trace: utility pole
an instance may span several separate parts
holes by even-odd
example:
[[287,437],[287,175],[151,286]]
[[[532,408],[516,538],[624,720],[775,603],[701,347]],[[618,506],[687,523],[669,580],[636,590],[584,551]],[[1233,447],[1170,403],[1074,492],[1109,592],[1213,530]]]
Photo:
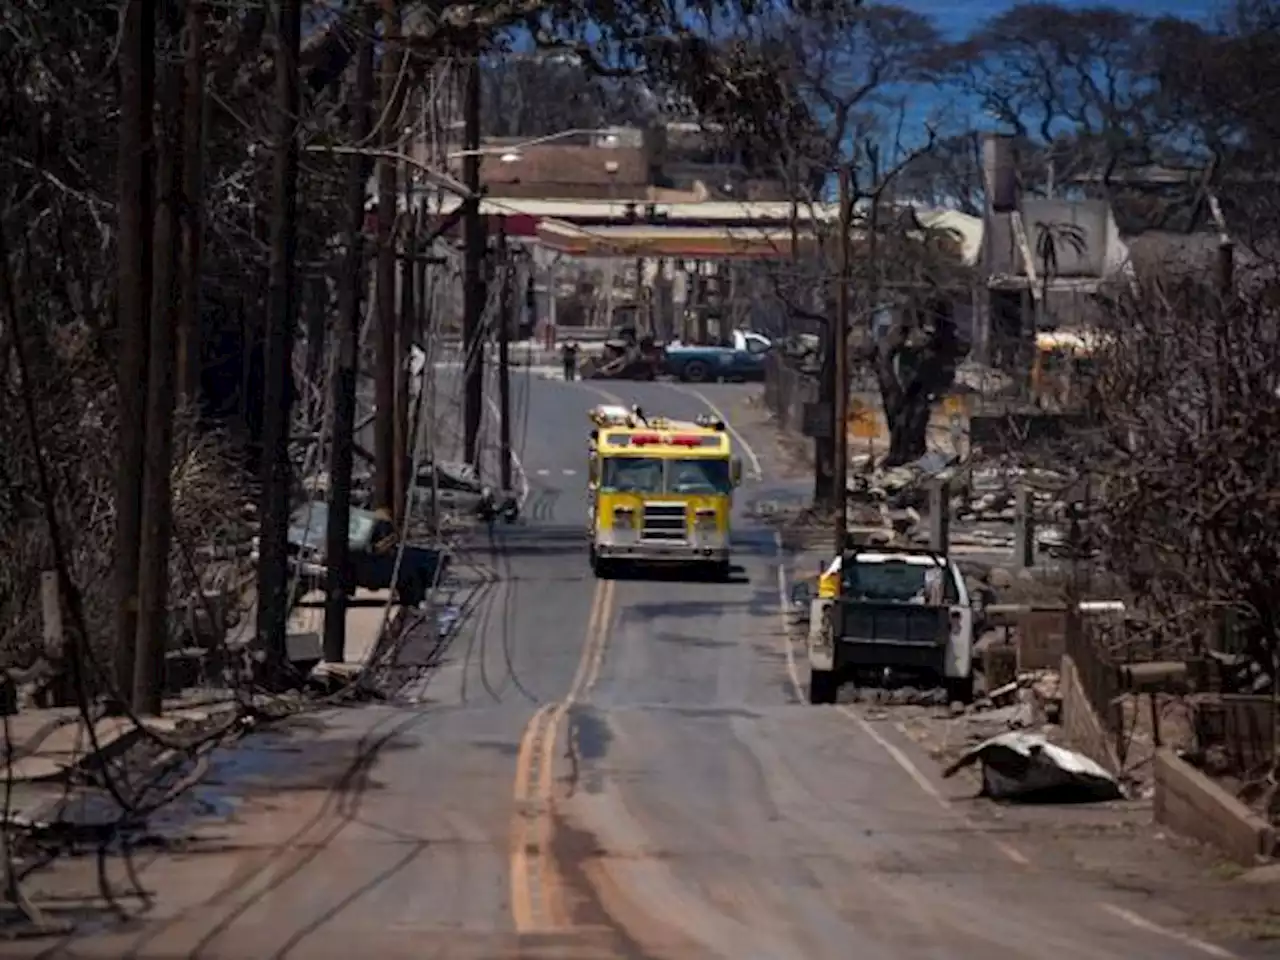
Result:
[[498,373],[500,433],[500,481],[502,491],[509,492],[512,488],[512,458],[510,392],[510,345],[512,314],[512,271],[508,256],[504,217],[500,221],[497,243],[497,264],[500,271],[501,297],[498,337]]
[[204,206],[203,198],[204,150],[207,107],[205,92],[205,0],[188,0],[186,7],[186,48],[184,61],[183,200],[181,209],[182,251],[180,308],[177,330],[177,394],[183,402],[194,407],[199,403],[201,371],[201,288]]
[[[427,425],[424,438],[426,460],[432,465],[429,507],[433,535],[438,539],[440,532],[439,507],[439,474],[435,467],[438,461],[436,391],[437,378],[430,374],[438,357],[436,331],[437,317],[434,300],[429,295],[427,266],[429,257],[421,256],[415,266],[417,271],[419,290],[418,299],[419,315],[417,325],[421,338],[424,360],[423,368],[418,381],[418,389],[426,394],[418,402]],[[426,226],[426,210],[424,205],[418,211],[420,233],[424,238],[424,255],[433,249],[434,237],[428,238]]]
[[394,440],[395,458],[393,515],[398,530],[410,507],[408,496],[413,479],[410,452],[414,436],[409,417],[409,384],[407,363],[414,338],[415,314],[415,276],[418,253],[417,220],[413,213],[412,179],[406,167],[404,181],[405,208],[403,256],[399,264],[400,287],[400,302],[399,321],[396,332],[395,403],[395,435]]
[[[179,324],[179,254],[182,172],[183,74],[182,63],[170,55],[160,73],[153,262],[153,285],[149,324],[147,375],[146,432],[144,444],[141,531],[138,547],[138,618],[136,627],[135,660],[131,702],[135,713],[154,715],[161,713],[164,659],[166,654],[169,580],[169,561],[172,527],[171,475],[175,397],[175,329]],[[181,18],[169,7],[165,30],[170,47],[177,48],[182,31]]]
[[478,441],[482,418],[484,363],[484,340],[482,322],[484,299],[483,279],[481,274],[486,244],[478,198],[480,191],[480,113],[481,75],[477,58],[473,58],[466,68],[464,109],[463,182],[468,192],[463,223],[465,248],[463,277],[464,291],[463,341],[464,347],[464,458],[479,474],[480,464]]
[[292,467],[288,451],[293,399],[291,362],[297,313],[296,281],[298,145],[297,136],[299,105],[298,63],[300,40],[300,0],[280,0],[277,31],[276,82],[268,302],[264,340],[263,449],[261,476],[257,630],[267,658],[268,676],[283,675],[287,661],[286,635],[289,609],[287,547]]
[[[395,286],[396,280],[396,221],[397,181],[395,161],[386,158],[378,160],[377,214],[376,311],[375,428],[375,464],[374,507],[395,512],[395,481],[397,473],[396,422],[397,326]],[[381,142],[384,150],[395,150],[399,139],[399,117],[397,88],[401,82],[400,72],[399,15],[396,5],[383,3],[383,51],[381,61]]]
[[848,354],[849,292],[851,269],[851,240],[852,214],[850,192],[850,169],[843,165],[839,172],[839,274],[835,315],[832,319],[832,337],[834,384],[832,409],[834,502],[836,510],[835,527],[835,549],[838,555],[845,551],[847,536],[847,499],[848,449],[847,422],[849,379]]
[[123,9],[119,49],[120,99],[118,167],[119,231],[116,290],[118,343],[117,377],[119,437],[116,483],[115,566],[115,685],[121,701],[131,696],[135,664],[140,529],[141,525],[148,336],[151,289],[152,124],[155,62],[154,33],[156,6],[154,0],[128,0]]
[[[361,321],[362,293],[367,289],[364,254],[365,200],[370,163],[359,154],[349,157],[346,184],[347,235],[338,292],[339,308],[335,324],[336,363],[331,384],[333,431],[329,464],[329,498],[326,537],[327,562],[323,654],[325,661],[337,664],[345,660],[347,605],[346,584],[343,572],[348,564],[350,510],[358,365],[358,338]],[[370,112],[374,86],[372,37],[374,24],[371,8],[366,6],[356,59],[356,77],[350,105],[351,140],[357,144],[368,139],[371,121]]]

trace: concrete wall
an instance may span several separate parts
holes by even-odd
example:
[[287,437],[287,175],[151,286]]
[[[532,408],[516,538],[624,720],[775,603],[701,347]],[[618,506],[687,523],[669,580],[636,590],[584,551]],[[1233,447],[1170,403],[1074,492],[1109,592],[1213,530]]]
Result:
[[1112,737],[1094,711],[1084,690],[1075,662],[1069,654],[1064,654],[1061,659],[1060,676],[1060,690],[1062,699],[1061,722],[1068,741],[1074,749],[1078,750],[1113,773],[1119,773],[1120,767],[1116,754]]
[[[1098,200],[1075,201],[1048,199],[1025,199],[1022,203],[1022,215],[1030,252],[1037,261],[1034,266],[1038,274],[1044,269],[1039,256],[1041,237],[1047,232],[1054,237],[1057,263],[1053,273],[1058,278],[1101,277],[1106,276],[1108,260],[1110,208],[1106,201]],[[1078,249],[1065,237],[1063,227],[1078,230],[1083,249]]]
[[1154,760],[1155,788],[1153,803],[1155,820],[1186,836],[1211,844],[1221,850],[1234,861],[1250,867],[1261,858],[1271,857],[1275,849],[1275,829],[1228,792],[1166,748],[1158,751]]
[[1044,609],[1025,612],[1018,616],[1017,668],[1020,672],[1049,669],[1060,669],[1062,658],[1065,653],[1066,609]]

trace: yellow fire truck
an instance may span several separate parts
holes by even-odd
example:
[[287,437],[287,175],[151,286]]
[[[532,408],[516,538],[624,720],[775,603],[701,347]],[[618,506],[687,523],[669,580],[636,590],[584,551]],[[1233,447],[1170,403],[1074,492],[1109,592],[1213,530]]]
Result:
[[609,419],[598,426],[595,414],[589,442],[588,482],[591,566],[598,577],[611,578],[620,566],[645,563],[690,564],[709,567],[720,579],[729,577],[731,552],[730,531],[733,490],[741,481],[741,464],[733,455],[731,438],[723,423],[707,417],[690,422],[646,417],[637,409],[619,423]]

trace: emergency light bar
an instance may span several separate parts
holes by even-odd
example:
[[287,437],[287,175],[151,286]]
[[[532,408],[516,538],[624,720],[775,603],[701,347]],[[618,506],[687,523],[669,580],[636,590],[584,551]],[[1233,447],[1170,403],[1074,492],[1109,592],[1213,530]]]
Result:
[[677,434],[665,436],[654,433],[652,434],[634,434],[629,437],[615,437],[612,442],[622,445],[642,446],[653,445],[666,445],[691,448],[706,446],[716,446],[719,442],[712,438],[697,435]]

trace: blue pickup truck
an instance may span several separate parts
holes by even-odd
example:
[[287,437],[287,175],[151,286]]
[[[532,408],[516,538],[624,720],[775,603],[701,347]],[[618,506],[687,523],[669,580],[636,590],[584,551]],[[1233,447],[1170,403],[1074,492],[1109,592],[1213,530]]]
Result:
[[672,342],[665,347],[663,366],[664,373],[686,382],[704,382],[722,380],[762,380],[765,372],[765,360],[773,345],[768,338],[750,331],[734,330],[724,345],[697,345]]

